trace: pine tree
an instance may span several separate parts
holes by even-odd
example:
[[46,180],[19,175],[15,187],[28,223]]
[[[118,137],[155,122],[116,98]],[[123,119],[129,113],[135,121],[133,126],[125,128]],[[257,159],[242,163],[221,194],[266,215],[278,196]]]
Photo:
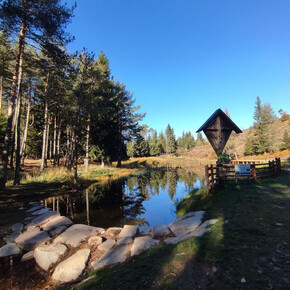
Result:
[[245,155],[253,155],[255,153],[254,148],[254,142],[252,137],[248,135],[246,141],[245,149],[244,154]]
[[174,131],[169,124],[168,125],[165,132],[166,138],[166,152],[167,154],[171,154],[176,152],[176,142],[174,134]]
[[160,145],[158,140],[157,131],[153,131],[152,135],[149,139],[148,141],[149,145],[150,153],[151,156],[156,156],[160,154],[161,152],[161,150]]
[[[4,142],[4,148],[2,156],[1,174],[0,181],[0,187],[5,188],[7,177],[8,156],[11,142],[12,124],[12,120],[15,113],[18,126],[20,126],[20,109],[21,99],[20,90],[22,81],[23,69],[23,58],[25,45],[28,38],[47,50],[49,50],[57,44],[64,44],[69,38],[64,29],[69,20],[72,15],[72,10],[68,9],[64,6],[60,5],[59,1],[55,0],[46,1],[30,0],[4,0],[0,9],[0,13],[1,23],[9,32],[14,31],[19,31],[18,38],[18,49],[16,59],[15,71],[13,77],[7,121],[7,127]],[[16,171],[14,183],[19,184],[19,175]],[[20,141],[17,139],[17,150],[20,151]],[[18,155],[16,163],[21,162]],[[19,131],[17,135],[20,139]]]
[[257,97],[256,102],[254,116],[254,153],[263,154],[264,152],[268,152],[270,149],[270,138],[269,129],[268,125],[272,123],[276,118],[272,108],[271,108],[270,104],[264,104],[264,106],[261,102],[260,97]]
[[283,136],[281,149],[283,150],[290,149],[290,137],[287,131],[284,131],[284,135]]
[[198,134],[197,132],[196,146],[201,146],[205,144],[206,143],[203,137],[201,132],[199,132]]

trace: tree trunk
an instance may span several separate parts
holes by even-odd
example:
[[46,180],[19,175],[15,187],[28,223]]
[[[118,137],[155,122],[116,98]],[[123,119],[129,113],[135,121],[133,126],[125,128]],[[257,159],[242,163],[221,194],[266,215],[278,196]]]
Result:
[[24,165],[25,154],[25,150],[27,138],[29,123],[30,114],[30,110],[31,92],[31,87],[30,90],[30,97],[28,101],[27,107],[26,118],[25,127],[24,129],[22,141],[20,153],[22,160],[22,162],[20,162]]
[[0,78],[0,114],[2,111],[2,102],[3,94],[4,82],[4,78],[2,75]]
[[89,147],[90,131],[90,115],[88,118],[88,122],[86,130],[86,145],[85,154],[85,158],[84,162],[85,172],[88,172],[89,170]]
[[[45,102],[44,115],[44,120],[43,135],[42,154],[41,161],[40,172],[42,172],[43,171],[45,166],[47,163],[46,159],[47,157],[47,142],[48,116],[48,103],[46,98]],[[46,78],[45,93],[47,95],[50,72],[48,70]]]
[[21,155],[20,151],[21,151],[20,129],[21,121],[21,106],[22,108],[21,101],[21,94],[19,94],[19,96],[17,108],[17,114],[16,112],[17,119],[15,131],[16,137],[16,141],[15,146],[16,144],[15,161],[14,182],[14,185],[19,185],[20,183],[20,171]]
[[54,120],[54,124],[53,139],[53,166],[57,165],[56,164],[56,151],[57,135],[57,119],[55,115]]
[[61,130],[61,123],[59,122],[58,130],[57,139],[57,148],[56,153],[57,151],[57,155],[56,159],[57,157],[57,163],[59,168],[60,164],[59,162],[60,160],[60,146]]
[[73,161],[74,177],[74,182],[76,185],[78,177],[78,171],[77,173],[78,168],[77,167],[78,163],[77,165],[78,159],[78,153],[76,141],[76,136],[75,129],[72,133],[72,144],[73,148],[72,146],[73,152]]
[[19,96],[20,89],[20,85],[22,80],[22,74],[21,74],[23,62],[23,55],[25,43],[26,24],[23,20],[20,29],[19,44],[16,62],[15,73],[13,77],[11,92],[11,100],[8,109],[7,127],[5,135],[3,150],[2,155],[2,163],[0,169],[1,174],[0,181],[0,189],[4,189],[6,185],[7,179],[7,169],[9,152],[11,139],[13,117],[15,109],[15,103]]

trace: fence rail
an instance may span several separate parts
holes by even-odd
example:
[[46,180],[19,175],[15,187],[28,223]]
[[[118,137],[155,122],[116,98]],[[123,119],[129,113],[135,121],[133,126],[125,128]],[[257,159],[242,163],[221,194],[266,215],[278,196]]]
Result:
[[[226,181],[235,180],[236,182],[241,179],[246,179],[255,181],[259,178],[264,177],[273,176],[281,171],[281,162],[280,158],[275,158],[275,159],[267,162],[263,161],[258,161],[240,160],[235,160],[229,164],[205,165],[205,174],[207,193],[214,192],[219,185]],[[236,165],[240,165],[242,164],[250,164],[250,170],[249,174],[237,175],[236,169]]]

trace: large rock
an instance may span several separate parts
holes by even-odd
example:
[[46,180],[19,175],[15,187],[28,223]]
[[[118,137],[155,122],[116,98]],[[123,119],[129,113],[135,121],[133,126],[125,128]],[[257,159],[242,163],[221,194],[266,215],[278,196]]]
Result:
[[130,225],[125,225],[124,227],[118,236],[118,238],[123,238],[128,236],[130,237],[134,237],[136,235],[138,228],[138,226]]
[[35,212],[33,211],[39,210],[44,207],[42,206],[44,205],[37,204],[39,205],[35,205],[31,208],[26,211],[28,213]]
[[48,245],[42,244],[35,248],[34,253],[34,257],[36,262],[42,269],[46,271],[59,260],[61,256],[65,254],[67,250],[66,246],[62,244],[52,244]]
[[55,270],[52,276],[53,280],[64,283],[69,282],[75,281],[83,272],[85,268],[90,255],[90,249],[82,249],[78,251],[73,255],[59,264],[55,269]]
[[97,269],[103,268],[103,267],[115,264],[124,262],[129,256],[130,254],[130,245],[128,245],[126,244],[115,248],[109,251],[102,256],[101,257],[100,259],[91,263],[92,267],[96,270]]
[[13,255],[17,255],[17,254],[21,253],[21,249],[15,244],[13,243],[9,243],[0,248],[0,257],[5,257]]
[[185,233],[195,231],[201,223],[201,220],[205,212],[203,211],[199,211],[195,212],[191,212],[180,218],[174,221],[168,226],[173,233],[176,234],[179,232]]
[[131,249],[131,256],[138,255],[143,251],[154,246],[155,246],[159,244],[159,241],[154,239],[151,237],[146,236],[144,237],[138,237],[134,239],[134,241],[133,245]]
[[47,232],[43,231],[39,231],[41,230],[39,228],[35,228],[26,231],[18,236],[15,240],[15,243],[21,248],[27,251],[31,251],[31,250],[35,249],[35,247],[41,243],[49,240],[50,238]]
[[65,226],[60,226],[55,229],[51,231],[50,230],[50,235],[53,237],[55,237],[59,235],[67,229],[67,227]]
[[155,237],[153,238],[162,236],[166,235],[169,235],[171,233],[169,229],[166,225],[159,225],[161,226],[156,226],[152,228],[152,236]]
[[13,225],[12,226],[12,231],[15,232],[16,231],[17,232],[21,232],[22,231],[24,226],[23,225],[22,223],[17,223]]
[[148,225],[141,225],[143,226],[139,227],[139,232],[143,235],[150,235],[152,231],[152,227],[151,227]]
[[133,239],[131,237],[127,236],[128,237],[125,237],[121,239],[120,238],[117,242],[117,245],[131,244],[133,243]]
[[51,211],[51,209],[49,208],[44,208],[40,209],[36,211],[32,212],[32,215],[42,215],[46,213]]
[[107,229],[105,233],[105,235],[109,238],[116,238],[122,230],[122,228],[120,227],[111,227]]
[[84,241],[89,237],[92,236],[100,234],[104,232],[105,232],[103,228],[94,227],[86,225],[80,224],[77,224],[73,225],[60,235],[54,240],[54,243],[63,243],[72,247],[77,247]]
[[61,226],[65,226],[68,227],[72,225],[72,221],[68,218],[64,216],[58,216],[44,224],[43,226],[42,224],[42,229],[46,231],[51,231]]
[[10,235],[8,235],[3,238],[3,240],[7,241],[5,242],[8,243],[14,243],[16,238],[21,234],[21,231],[15,231]]
[[22,256],[21,262],[24,262],[34,258],[34,251],[30,251],[28,252]]
[[28,230],[42,225],[43,224],[47,223],[57,217],[60,216],[59,212],[54,211],[50,211],[31,220],[31,221],[26,227]]
[[207,227],[214,224],[219,220],[215,219],[211,219],[206,221],[193,231],[177,231],[176,233],[176,237],[171,237],[164,240],[165,243],[168,244],[177,244],[190,238],[195,237],[199,237],[210,230],[211,229]]
[[98,246],[98,249],[101,251],[106,252],[112,248],[116,243],[117,242],[113,239],[109,239],[107,240]]
[[98,246],[103,243],[103,238],[99,236],[92,236],[94,237],[90,237],[88,240],[88,245],[91,246]]

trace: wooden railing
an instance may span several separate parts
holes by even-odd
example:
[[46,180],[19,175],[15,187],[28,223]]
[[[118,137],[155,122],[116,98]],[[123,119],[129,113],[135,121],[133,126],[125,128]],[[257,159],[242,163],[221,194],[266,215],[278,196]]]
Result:
[[[254,181],[262,177],[273,176],[281,171],[281,163],[280,158],[275,158],[275,159],[267,162],[263,162],[257,163],[257,161],[235,161],[230,164],[225,164],[209,165],[205,166],[205,174],[207,193],[215,191],[218,186],[224,182],[232,180],[236,181],[243,179],[253,180]],[[235,168],[235,164],[250,164],[250,174],[246,175],[237,175]]]

